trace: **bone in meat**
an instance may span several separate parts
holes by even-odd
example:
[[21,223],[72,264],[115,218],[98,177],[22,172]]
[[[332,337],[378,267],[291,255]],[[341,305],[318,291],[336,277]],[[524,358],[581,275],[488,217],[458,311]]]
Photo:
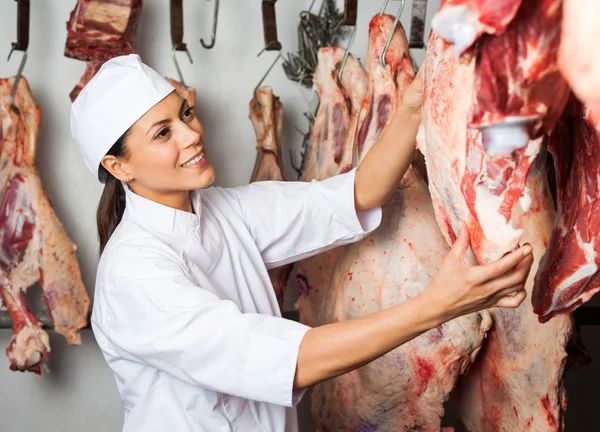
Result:
[[1,134],[2,141],[0,175],[0,237],[2,246],[0,250],[0,293],[13,322],[13,337],[7,351],[11,370],[30,371],[40,375],[42,363],[47,360],[50,349],[48,338],[33,313],[29,310],[22,294],[28,287],[39,281],[42,287],[44,299],[56,331],[64,335],[70,344],[81,344],[79,330],[87,324],[87,315],[90,301],[81,280],[79,267],[75,255],[76,246],[71,242],[54,212],[43,188],[35,163],[36,142],[41,120],[41,110],[32,96],[26,79],[22,77],[19,83],[15,99],[18,111],[11,110],[9,96],[15,77],[0,80],[0,119],[2,123]]
[[560,32],[562,16],[562,0],[530,0],[523,3],[514,19],[502,35],[483,37],[477,49],[475,88],[476,103],[473,107],[470,122],[471,127],[483,128],[483,144],[487,153],[492,156],[507,156],[517,149],[526,147],[531,139],[535,139],[551,131],[560,117],[569,96],[569,88],[558,69],[557,62],[557,53],[560,41]]
[[[260,87],[256,92],[256,101],[254,97],[250,102],[250,112],[249,116],[255,132],[257,141],[257,153],[254,167],[250,182],[267,181],[285,181],[282,171],[281,144],[281,138],[283,123],[283,106],[279,100],[269,88]],[[289,276],[293,268],[293,263],[276,268],[270,269],[269,274],[281,311],[283,312],[284,295]]]
[[557,128],[549,137],[550,150],[554,156],[557,188],[558,210],[548,250],[541,263],[533,293],[533,306],[541,322],[545,322],[556,315],[570,312],[586,302],[600,290],[600,276],[598,269],[600,262],[600,237],[598,233],[600,225],[600,182],[598,178],[598,168],[600,164],[600,115],[572,98]]
[[[359,111],[366,93],[366,76],[359,62],[349,55],[346,65],[342,72],[341,88],[337,85],[336,77],[345,52],[342,48],[335,47],[320,48],[318,55],[319,61],[315,73],[314,85],[320,97],[320,103],[307,148],[301,177],[301,181],[323,180],[335,174],[347,171],[348,166],[352,167],[352,149],[354,138],[349,136],[356,133],[359,117]],[[309,294],[313,302],[319,305],[319,298],[326,293],[334,264],[343,247],[339,247],[298,262],[296,278],[299,296],[295,307],[299,309],[301,322],[313,326],[317,319],[312,315],[319,312],[305,305]],[[331,148],[340,145],[340,165],[332,156]],[[334,127],[341,131],[334,133]],[[341,111],[342,115],[332,115]],[[352,111],[348,111],[349,105]],[[334,140],[335,144],[330,143]]]
[[443,0],[439,10],[432,19],[431,26],[437,33],[448,42],[454,45],[455,54],[469,61],[472,54],[470,47],[484,34],[502,34],[515,16],[523,0]]
[[[487,312],[459,318],[429,331],[369,364],[351,372],[319,384],[314,388],[312,413],[320,428],[329,432],[355,430],[400,431],[411,430],[440,431],[443,405],[460,374],[464,372],[476,356],[490,322]],[[304,308],[311,309],[319,325],[361,317],[395,305],[413,297],[428,287],[449,249],[437,225],[426,184],[411,167],[388,203],[384,206],[382,224],[375,232],[361,241],[343,248],[335,267],[331,284],[320,299],[309,292]],[[394,57],[407,58],[408,44],[403,31],[396,31],[394,45],[398,47],[388,59],[389,66],[384,69],[379,65],[379,56],[394,20],[390,15],[374,16],[371,24],[368,72],[370,78],[371,93],[378,96],[374,103],[364,105],[364,109],[369,110],[381,100],[393,107],[410,81],[402,74],[415,75],[412,66]],[[366,150],[370,147],[391,120],[394,109],[374,110],[364,135],[371,138],[361,144]]]

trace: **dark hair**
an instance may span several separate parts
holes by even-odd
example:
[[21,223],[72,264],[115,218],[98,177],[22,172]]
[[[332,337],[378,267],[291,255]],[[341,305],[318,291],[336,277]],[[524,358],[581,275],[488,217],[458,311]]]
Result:
[[[100,253],[101,255],[108,241],[121,220],[126,207],[125,191],[120,181],[100,164],[98,171],[98,176],[101,182],[105,184],[100,200],[97,211],[97,226],[100,244]],[[127,157],[127,150],[125,144],[125,140],[129,133],[129,129],[120,137],[106,154],[118,157]]]

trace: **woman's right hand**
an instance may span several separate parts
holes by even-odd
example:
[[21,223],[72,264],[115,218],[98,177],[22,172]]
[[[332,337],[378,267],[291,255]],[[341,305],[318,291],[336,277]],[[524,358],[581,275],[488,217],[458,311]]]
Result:
[[469,244],[469,233],[466,225],[461,221],[459,234],[451,250],[444,260],[431,285],[422,294],[427,295],[430,301],[435,302],[447,319],[451,319],[474,312],[491,307],[517,308],[527,296],[524,288],[533,262],[532,247],[526,245],[506,255],[497,261],[489,264],[472,266],[466,263],[465,257]]

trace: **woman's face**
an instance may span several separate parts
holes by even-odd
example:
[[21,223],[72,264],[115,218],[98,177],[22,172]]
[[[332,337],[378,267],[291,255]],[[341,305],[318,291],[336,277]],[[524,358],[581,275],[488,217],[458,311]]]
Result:
[[176,92],[172,93],[152,108],[133,125],[125,141],[127,152],[127,158],[118,162],[123,175],[130,178],[130,185],[135,192],[150,198],[175,192],[181,192],[208,187],[213,183],[215,176],[214,168],[206,156],[204,146],[203,128],[187,101]]

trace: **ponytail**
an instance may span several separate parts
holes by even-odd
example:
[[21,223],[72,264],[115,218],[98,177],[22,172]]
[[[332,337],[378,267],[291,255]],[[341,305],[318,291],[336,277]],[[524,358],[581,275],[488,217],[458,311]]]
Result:
[[[97,224],[100,246],[100,255],[102,253],[111,236],[120,222],[124,213],[126,204],[125,191],[121,182],[108,171],[104,166],[100,165],[98,174],[100,181],[105,184],[100,200],[97,211]],[[128,130],[120,137],[106,154],[118,157],[125,157],[127,153],[124,142],[129,132]]]

